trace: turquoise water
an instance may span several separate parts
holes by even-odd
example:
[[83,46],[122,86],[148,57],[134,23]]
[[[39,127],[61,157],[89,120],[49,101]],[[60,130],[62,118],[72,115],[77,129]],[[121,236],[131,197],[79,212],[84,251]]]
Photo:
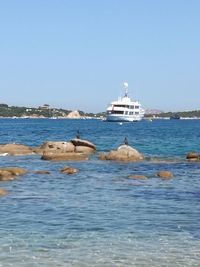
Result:
[[[141,267],[174,266],[200,266],[200,163],[189,163],[184,159],[188,151],[200,151],[200,120],[159,121],[117,124],[119,123],[108,123],[96,120],[49,120],[43,119],[31,120],[27,119],[21,120],[0,119],[0,137],[1,143],[21,143],[31,146],[36,146],[47,140],[69,140],[75,136],[78,129],[81,134],[81,138],[87,139],[96,144],[98,153],[91,157],[89,161],[73,162],[56,162],[42,161],[39,156],[0,157],[0,167],[13,166],[24,167],[29,173],[11,182],[1,182],[0,187],[7,189],[10,194],[0,198],[0,267],[12,266],[16,267],[95,266],[136,266]],[[145,155],[146,161],[138,163],[120,163],[98,160],[97,154],[115,148],[123,142],[125,135],[128,139],[129,143]],[[154,175],[160,170],[170,170],[174,175],[174,179],[163,181]],[[61,168],[68,165],[78,168],[81,172],[72,176],[68,176],[59,172]],[[130,174],[142,174],[150,178],[142,181],[127,179]],[[38,170],[48,170],[52,174],[48,175],[33,174]],[[165,162],[151,161],[150,159],[157,159],[168,160]]]

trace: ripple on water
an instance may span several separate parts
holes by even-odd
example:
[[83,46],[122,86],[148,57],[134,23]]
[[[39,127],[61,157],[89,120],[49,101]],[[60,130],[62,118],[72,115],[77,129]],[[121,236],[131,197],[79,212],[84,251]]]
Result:
[[[122,163],[99,161],[95,155],[87,162],[55,162],[41,161],[39,156],[1,157],[1,166],[19,166],[27,169],[29,173],[11,182],[4,182],[1,186],[10,192],[7,196],[1,198],[0,212],[1,216],[0,225],[0,267],[14,266],[16,267],[53,266],[141,266],[145,267],[170,266],[177,267],[181,266],[192,267],[199,266],[200,250],[200,226],[199,219],[200,209],[199,202],[200,176],[199,163],[189,163],[185,161],[186,152],[199,147],[197,135],[200,129],[198,122],[159,122],[118,125],[104,123],[99,121],[21,120],[5,120],[0,125],[1,133],[2,143],[15,142],[36,146],[46,140],[68,140],[76,134],[77,129],[81,129],[81,135],[95,143],[98,150],[105,151],[116,148],[127,135],[130,145],[134,146],[148,157],[167,159],[167,161],[158,162]],[[80,172],[73,176],[64,175],[58,170],[67,165],[80,169]],[[170,170],[174,176],[172,180],[163,181],[156,176],[157,172],[164,169]],[[141,181],[128,179],[128,175],[140,174],[145,175],[148,179]],[[39,170],[50,170],[50,175],[38,175],[33,172]],[[170,160],[176,157],[176,162]]]

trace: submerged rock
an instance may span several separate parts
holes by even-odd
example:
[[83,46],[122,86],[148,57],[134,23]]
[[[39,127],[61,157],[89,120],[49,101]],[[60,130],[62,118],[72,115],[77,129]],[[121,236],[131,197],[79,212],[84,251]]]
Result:
[[140,161],[144,160],[144,158],[142,154],[132,147],[128,145],[120,145],[117,150],[112,150],[109,152],[105,154],[101,154],[99,157],[99,159],[103,160],[107,160],[124,161]]
[[147,179],[147,177],[143,175],[132,175],[128,176],[129,179],[133,179],[142,180]]
[[169,171],[159,171],[157,174],[157,176],[163,179],[169,179],[173,178],[173,174]]
[[16,167],[9,167],[7,168],[0,168],[0,181],[6,181],[13,180],[17,177],[15,176],[23,175],[28,172],[25,169]]
[[165,158],[167,159],[161,158],[154,158],[150,157],[152,158],[147,158],[148,161],[153,164],[172,164],[184,162],[183,160],[176,158]]
[[14,180],[16,176],[17,175],[14,175],[10,172],[6,170],[0,170],[0,181],[7,181]]
[[0,197],[3,196],[7,195],[8,193],[5,189],[1,188],[0,189]]
[[36,174],[50,174],[50,172],[48,171],[42,170],[40,170],[38,171],[33,172]]
[[9,155],[28,155],[35,154],[32,148],[29,147],[25,145],[19,144],[0,144],[0,154]]
[[74,153],[76,152],[70,153],[71,152],[65,153],[56,153],[48,152],[44,152],[41,158],[41,159],[46,160],[60,161],[69,160],[88,160],[88,156],[86,154],[80,153]]
[[99,160],[106,160],[107,153],[102,153],[98,156]]
[[62,173],[69,174],[74,174],[78,172],[79,172],[79,170],[75,168],[67,166],[65,167],[60,170]]

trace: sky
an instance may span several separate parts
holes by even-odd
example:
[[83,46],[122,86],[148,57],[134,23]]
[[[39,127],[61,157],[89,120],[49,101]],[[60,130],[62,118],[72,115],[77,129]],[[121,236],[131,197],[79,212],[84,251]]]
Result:
[[41,0],[0,0],[0,103],[5,103],[9,105],[36,107],[44,104],[48,104],[53,107],[90,112],[101,112],[105,110],[110,101],[115,100],[123,93],[123,81],[129,82],[129,94],[134,100],[139,100],[145,109],[158,109],[166,111],[200,110],[200,0],[194,0]]

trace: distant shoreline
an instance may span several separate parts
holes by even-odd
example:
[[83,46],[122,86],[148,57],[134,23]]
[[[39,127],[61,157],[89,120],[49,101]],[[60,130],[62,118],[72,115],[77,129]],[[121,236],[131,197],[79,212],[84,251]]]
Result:
[[21,119],[25,120],[28,119],[42,119],[57,120],[57,119],[64,120],[95,120],[93,119],[99,120],[103,120],[103,118],[101,117],[84,117],[76,118],[60,117],[33,117],[35,116],[31,117],[32,116],[24,117],[15,117],[17,116],[11,117],[4,117],[0,116],[0,119],[11,119],[15,120],[16,118],[16,120]]
[[[59,117],[36,117],[32,116],[22,117],[15,117],[17,116],[11,117],[4,117],[0,116],[0,119],[10,119],[15,120],[24,119],[22,120],[30,119],[39,120],[45,119],[52,120],[100,120],[105,121],[105,117],[86,117],[88,116],[77,118]],[[173,120],[169,117],[145,117],[140,121],[146,121],[161,120],[165,121],[167,120]],[[200,117],[180,117],[178,120],[194,120],[200,120]],[[172,119],[174,120],[172,121],[178,121],[176,120],[178,119]]]
[[[12,119],[19,118],[25,119],[29,118],[34,119],[40,119],[44,118],[55,119],[102,119],[102,120],[106,118],[106,112],[92,113],[91,111],[90,113],[78,110],[73,111],[71,110],[50,107],[50,105],[46,104],[42,105],[37,108],[26,107],[10,106],[6,104],[0,104],[0,118],[8,118]],[[149,120],[164,119],[168,119],[173,117],[177,117],[181,119],[200,119],[200,110],[187,111],[175,112],[166,112],[155,110],[150,110],[146,109],[146,112],[143,119]]]

